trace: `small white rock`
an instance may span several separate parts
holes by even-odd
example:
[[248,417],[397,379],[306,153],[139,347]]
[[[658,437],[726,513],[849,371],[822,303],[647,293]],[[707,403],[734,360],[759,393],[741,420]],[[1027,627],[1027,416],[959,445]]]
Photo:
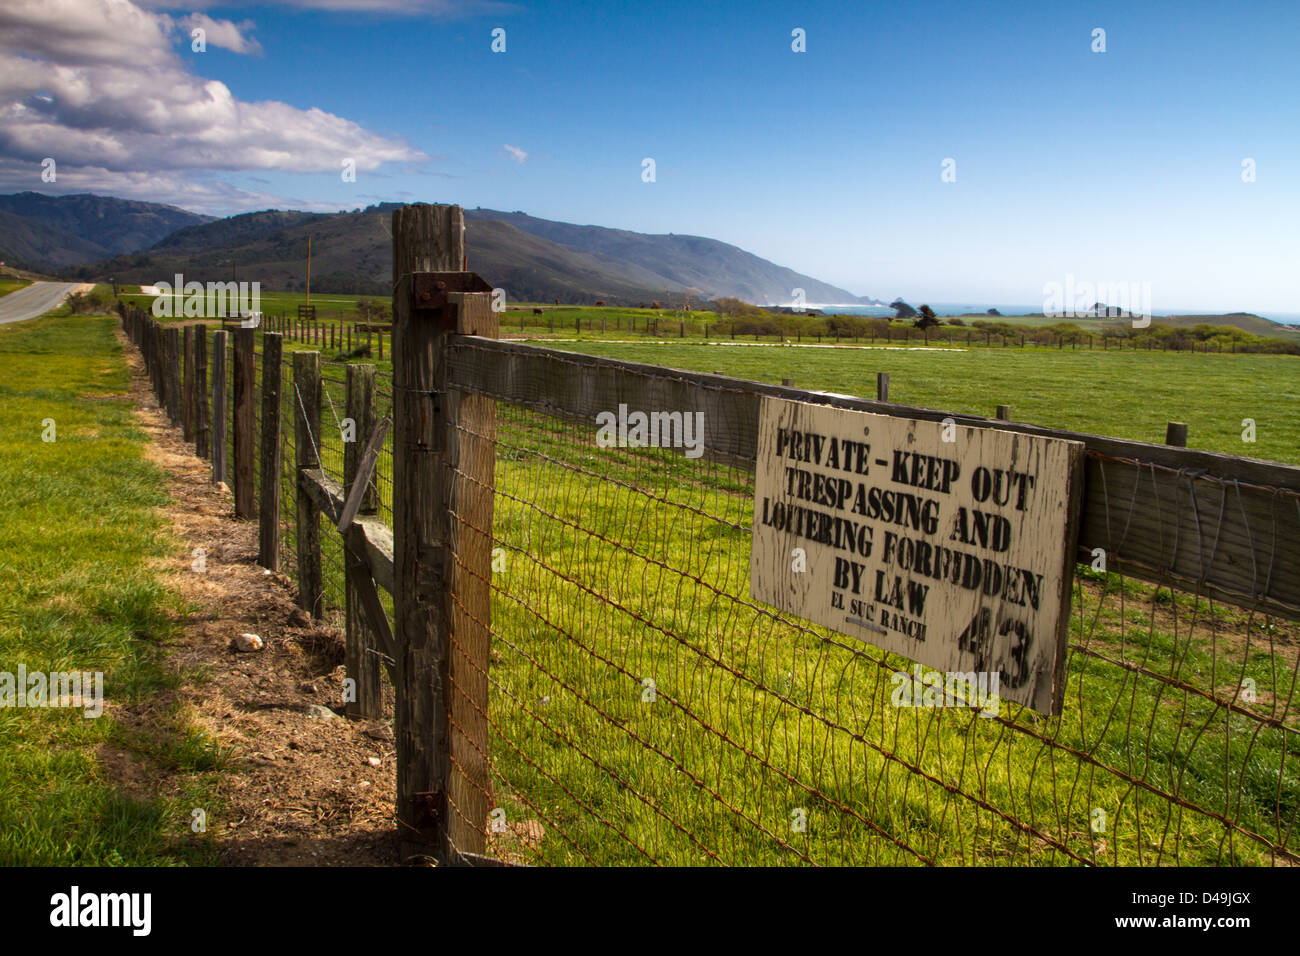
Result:
[[237,650],[241,652],[253,652],[262,650],[264,646],[263,640],[257,634],[251,633],[241,633],[235,637],[235,645]]
[[372,756],[366,758],[366,762],[373,767],[379,767],[383,764],[381,758]]

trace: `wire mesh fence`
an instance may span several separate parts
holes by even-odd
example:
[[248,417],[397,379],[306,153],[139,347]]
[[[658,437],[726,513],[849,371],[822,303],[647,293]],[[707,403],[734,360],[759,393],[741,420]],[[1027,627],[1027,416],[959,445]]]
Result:
[[490,706],[493,817],[483,822],[492,852],[510,861],[558,864],[957,864],[1235,865],[1294,863],[1294,830],[1300,806],[1300,731],[1291,709],[1297,675],[1297,628],[1284,620],[1080,565],[1075,576],[1064,713],[1050,718],[1004,701],[994,709],[966,706],[961,691],[933,687],[911,662],[748,600],[752,472],[658,448],[600,448],[594,427],[499,402],[495,501]]

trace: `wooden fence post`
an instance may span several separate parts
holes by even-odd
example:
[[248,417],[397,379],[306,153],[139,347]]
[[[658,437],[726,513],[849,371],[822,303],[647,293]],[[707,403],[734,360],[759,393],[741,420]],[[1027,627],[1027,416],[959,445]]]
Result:
[[264,333],[263,339],[261,436],[260,440],[259,556],[258,563],[263,567],[276,572],[279,568],[279,515],[281,460],[280,447],[281,423],[281,388],[282,335],[278,333]]
[[[393,213],[395,286],[393,300],[394,488],[394,593],[397,645],[396,686],[397,812],[404,857],[430,853],[444,863],[455,862],[454,851],[482,852],[489,803],[484,718],[475,708],[486,713],[490,594],[495,404],[482,396],[463,394],[447,387],[447,331],[437,311],[415,311],[412,273],[460,270],[464,260],[464,215],[459,207],[416,204]],[[495,336],[498,322],[487,293],[447,293],[457,333]]]
[[188,325],[183,328],[183,364],[182,409],[183,440],[190,445],[194,439],[194,342],[193,327]]
[[889,373],[883,372],[877,373],[877,401],[884,402],[889,401]]
[[255,451],[257,441],[255,419],[255,342],[253,328],[237,328],[234,333],[233,416],[234,487],[236,518],[251,519],[256,515],[255,490]]
[[1010,405],[1000,404],[996,408],[996,413],[995,417],[999,420],[1010,421]]
[[319,467],[317,456],[320,445],[320,361],[318,352],[295,352],[294,357],[294,409],[296,465],[295,471],[297,516],[297,551],[299,606],[314,617],[319,617],[323,609],[319,510],[304,485],[301,476],[302,472]]
[[181,348],[179,328],[173,326],[166,329],[165,335],[166,349],[166,361],[165,365],[166,375],[166,407],[169,419],[173,426],[182,425],[182,408],[180,382],[181,372]]
[[209,458],[208,441],[212,436],[209,430],[208,405],[208,328],[204,325],[194,325],[194,454],[205,461]]
[[1167,425],[1165,444],[1181,447],[1186,447],[1188,435],[1188,425],[1185,423],[1170,421]]
[[[373,583],[364,584],[357,579],[362,575],[371,576],[366,562],[349,558],[345,563],[346,620],[345,671],[355,682],[355,699],[346,703],[346,714],[355,717],[376,718],[382,716],[382,702],[380,662],[374,652],[379,644],[368,625],[361,589],[364,585],[373,588]],[[363,453],[370,441],[376,426],[376,402],[377,394],[375,366],[350,364],[346,371],[346,417],[354,423],[353,440],[344,445],[344,498],[348,498],[356,480]],[[358,510],[358,514],[374,514],[378,507],[377,486],[372,475],[366,478],[367,487]]]
[[202,325],[194,326],[194,443],[196,456],[203,460],[208,460],[210,452],[209,448],[210,430],[208,408],[207,377],[207,346],[206,327]]
[[214,331],[213,339],[212,360],[211,455],[213,484],[226,482],[226,414],[227,410],[226,393],[226,344],[227,332],[224,330]]
[[395,210],[392,217],[394,286],[393,308],[394,486],[403,490],[394,496],[394,582],[395,638],[397,643],[395,721],[397,760],[397,814],[404,858],[417,855],[445,856],[448,812],[446,785],[449,775],[449,716],[445,705],[450,656],[440,637],[445,630],[442,602],[446,570],[435,545],[444,539],[438,519],[445,501],[446,395],[433,402],[433,393],[445,380],[443,336],[435,319],[412,311],[413,283],[409,273],[458,269],[464,249],[463,211],[457,207],[420,204]]
[[161,323],[155,321],[151,331],[151,363],[155,397],[161,410],[165,410],[165,378],[164,374],[165,348],[165,330]]

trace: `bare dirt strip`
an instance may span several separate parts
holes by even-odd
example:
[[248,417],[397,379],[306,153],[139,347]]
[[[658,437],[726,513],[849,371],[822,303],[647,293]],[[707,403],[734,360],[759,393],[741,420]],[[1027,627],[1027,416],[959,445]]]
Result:
[[[230,865],[389,865],[399,863],[394,815],[395,753],[390,721],[354,721],[341,715],[343,636],[338,629],[317,624],[295,606],[292,583],[257,566],[257,522],[236,520],[229,490],[211,483],[210,464],[197,458],[158,408],[138,355],[121,334],[131,373],[131,396],[140,426],[149,436],[145,455],[165,473],[171,503],[163,510],[184,550],[157,567],[161,582],[197,609],[181,622],[184,631],[170,651],[169,665],[186,676],[172,701],[152,700],[138,707],[118,706],[115,713],[132,734],[157,733],[170,703],[179,703],[181,717],[230,750],[231,758],[216,775],[220,806],[208,811],[208,831],[218,846],[221,862]],[[98,755],[105,774],[127,793],[175,796],[179,791],[178,771],[150,763],[133,750],[104,746]],[[245,631],[259,635],[265,643],[263,651],[237,653],[232,639]],[[204,549],[206,571],[193,571],[195,549]],[[392,712],[391,690],[387,688],[386,714]]]

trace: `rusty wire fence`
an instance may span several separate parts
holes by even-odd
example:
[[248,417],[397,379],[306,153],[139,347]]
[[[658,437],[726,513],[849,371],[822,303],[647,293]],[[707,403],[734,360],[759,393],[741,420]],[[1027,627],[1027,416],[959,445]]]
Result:
[[[1292,864],[1297,860],[1295,828],[1300,807],[1300,722],[1293,711],[1300,634],[1288,621],[1216,602],[1190,589],[1170,589],[1078,565],[1074,582],[1065,701],[1061,715],[1048,718],[1018,705],[965,706],[962,694],[927,696],[910,661],[750,601],[748,564],[753,504],[753,467],[654,448],[599,447],[594,424],[498,402],[493,527],[468,529],[470,537],[490,534],[493,556],[491,634],[487,819],[463,821],[481,832],[492,856],[531,864],[1212,865]],[[1233,486],[1211,481],[1200,504],[1233,520]],[[1188,501],[1155,501],[1153,509],[1189,507]],[[469,705],[475,695],[455,686],[452,693]],[[1265,541],[1257,574],[1267,574]]]

